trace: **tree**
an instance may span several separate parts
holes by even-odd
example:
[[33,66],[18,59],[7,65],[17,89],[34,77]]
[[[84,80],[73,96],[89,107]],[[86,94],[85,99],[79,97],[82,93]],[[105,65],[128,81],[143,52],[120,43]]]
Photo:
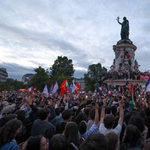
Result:
[[98,81],[107,71],[108,70],[104,67],[101,67],[103,66],[99,63],[97,64],[93,64],[88,67],[88,72],[85,74],[84,75],[85,84],[86,84],[85,90],[88,91],[93,91],[94,89],[94,84],[98,82]]
[[21,89],[24,88],[22,89],[26,88],[26,85],[25,85],[20,81],[15,80],[11,78],[7,78],[6,82],[0,82],[0,91],[6,90],[9,91]]
[[38,90],[43,91],[44,88],[46,84],[49,86],[50,86],[50,79],[44,68],[43,69],[40,65],[39,68],[34,69],[34,70],[36,73],[29,82],[28,84],[29,86],[33,86],[37,88]]
[[67,58],[66,56],[62,57],[63,56],[58,56],[58,57],[54,62],[54,63],[50,69],[51,70],[50,73],[50,77],[53,83],[57,81],[59,85],[63,82],[64,79],[68,80],[70,83],[73,78],[73,75],[75,70],[73,68],[72,60]]

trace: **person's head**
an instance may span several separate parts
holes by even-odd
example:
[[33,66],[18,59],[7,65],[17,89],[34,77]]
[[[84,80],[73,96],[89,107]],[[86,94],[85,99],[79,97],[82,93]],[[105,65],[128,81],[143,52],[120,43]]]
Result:
[[87,124],[84,120],[80,122],[78,126],[79,131],[81,135],[85,133],[87,129]]
[[133,101],[130,101],[129,103],[129,107],[132,108],[134,107],[134,105]]
[[[93,120],[95,119],[95,109],[93,108],[90,112],[90,119]],[[100,106],[98,110],[99,114],[99,121],[100,119],[101,113],[101,109]]]
[[0,107],[0,114],[1,116],[2,112],[3,107]]
[[59,116],[60,114],[60,108],[56,108],[55,111],[56,115]]
[[112,114],[115,115],[115,114],[117,111],[117,110],[116,106],[112,106],[111,109]]
[[83,120],[87,122],[88,119],[87,118],[86,114],[81,112],[76,116],[75,121],[78,125],[82,120]]
[[136,126],[139,130],[141,133],[142,133],[145,127],[145,124],[143,118],[142,119],[139,115],[135,115],[135,116],[130,117],[128,124],[128,125],[132,124]]
[[79,148],[79,150],[107,150],[107,142],[104,135],[100,133],[96,133],[98,134],[91,135],[86,138],[85,141],[82,142]]
[[114,101],[115,97],[113,96],[111,96],[111,101]]
[[17,114],[18,118],[17,116],[17,119],[22,121],[23,122],[24,121],[26,112],[23,110],[18,110],[14,113]]
[[39,116],[41,120],[46,120],[50,114],[50,109],[46,108],[44,108],[39,111]]
[[108,143],[108,149],[106,150],[116,150],[118,146],[119,142],[118,141],[118,135],[116,133],[112,132],[108,133],[105,135],[105,137]]
[[126,19],[126,17],[123,17],[124,22]]
[[47,141],[45,137],[41,135],[37,135],[39,136],[36,136],[30,139],[27,143],[26,150],[47,150],[49,146]]
[[17,119],[17,114],[11,114],[7,115],[0,119],[0,127],[1,127],[7,123],[9,121],[13,119]]
[[148,106],[145,110],[145,114],[146,116],[150,116],[150,108]]
[[107,114],[104,118],[104,124],[107,129],[111,129],[112,128],[114,124],[115,118],[112,114]]
[[60,109],[60,113],[64,113],[63,112],[65,109],[65,107],[61,106]]
[[146,140],[145,145],[143,150],[150,150],[150,138]]
[[0,129],[0,146],[1,146],[9,142],[15,138],[17,134],[21,131],[22,126],[22,122],[21,121],[16,119],[13,119],[9,121]]
[[91,109],[90,107],[86,107],[88,108],[84,109],[84,111],[87,117],[89,117]]
[[67,146],[66,137],[61,134],[55,134],[50,140],[49,149],[52,150],[67,150]]
[[140,110],[138,113],[140,117],[145,118],[145,114],[144,110]]
[[67,140],[68,143],[73,142],[77,147],[79,144],[79,140],[78,131],[78,127],[76,123],[74,122],[68,122],[65,127],[65,129],[64,134],[67,139]]
[[67,121],[67,122],[72,120],[72,116],[73,114],[72,110],[69,109],[65,110],[62,114],[62,116],[63,120]]
[[130,124],[131,125],[128,125],[126,129],[126,133],[124,141],[124,143],[126,143],[130,144],[130,147],[134,147],[139,139],[140,139],[141,135],[141,134],[138,128],[134,125]]
[[129,121],[129,120],[132,115],[132,113],[128,112],[127,114],[126,112],[125,119],[124,120],[127,125]]

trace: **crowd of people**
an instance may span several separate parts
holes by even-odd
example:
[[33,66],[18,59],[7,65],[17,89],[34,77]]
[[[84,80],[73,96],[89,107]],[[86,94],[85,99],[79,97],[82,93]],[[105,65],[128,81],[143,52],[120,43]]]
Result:
[[114,90],[110,96],[105,88],[103,90],[95,92],[80,92],[76,94],[70,94],[59,95],[61,94],[52,95],[50,94],[47,98],[43,93],[37,92],[0,92],[0,150],[79,150],[143,150],[150,150],[150,94],[148,91],[145,95],[142,89],[137,88],[132,92],[128,89],[124,89],[124,91]]
[[141,76],[150,76],[149,72],[142,72],[128,71],[112,71],[114,72],[109,72],[103,75],[104,76],[100,79],[103,80],[107,80],[105,79],[112,80],[123,80],[121,79],[125,80],[123,79],[128,80],[126,79],[134,80],[141,80]]

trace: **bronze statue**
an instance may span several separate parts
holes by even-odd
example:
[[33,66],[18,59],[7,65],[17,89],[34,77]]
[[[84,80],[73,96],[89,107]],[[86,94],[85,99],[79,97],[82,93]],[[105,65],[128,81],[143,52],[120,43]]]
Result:
[[122,25],[121,30],[121,37],[122,41],[124,39],[129,39],[129,22],[126,18],[126,17],[123,18],[123,22],[121,23],[120,24],[119,19],[121,18],[117,17],[117,20],[120,25]]

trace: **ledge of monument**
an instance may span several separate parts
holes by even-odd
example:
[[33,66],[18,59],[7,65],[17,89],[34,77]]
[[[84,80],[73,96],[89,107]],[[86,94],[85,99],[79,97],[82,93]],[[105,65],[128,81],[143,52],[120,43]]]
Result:
[[137,83],[141,85],[145,85],[147,81],[148,80],[138,80],[126,79],[128,80],[124,79],[117,79],[113,80],[109,79],[111,80],[105,80],[104,83],[118,85],[126,85],[127,80],[129,83],[136,84]]
[[122,39],[118,41],[117,44],[117,45],[124,44],[133,44],[133,42],[129,39]]
[[146,83],[148,81],[146,80],[139,80],[125,79],[117,79],[113,80],[109,79],[111,80],[106,80],[103,82],[128,82],[126,81],[130,82],[134,82],[138,83],[142,82]]

